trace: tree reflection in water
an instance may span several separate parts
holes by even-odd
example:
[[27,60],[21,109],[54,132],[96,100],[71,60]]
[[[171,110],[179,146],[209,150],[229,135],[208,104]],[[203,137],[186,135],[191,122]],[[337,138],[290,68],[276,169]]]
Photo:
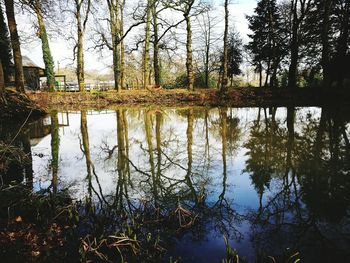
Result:
[[[285,248],[289,248],[293,251],[300,251],[305,262],[327,262],[336,261],[343,262],[344,258],[349,258],[348,248],[350,244],[349,233],[349,182],[349,150],[347,125],[341,118],[339,113],[323,108],[319,120],[310,114],[299,120],[301,127],[295,132],[295,108],[288,108],[286,117],[287,129],[283,128],[278,122],[275,131],[270,125],[274,120],[265,116],[265,127],[261,127],[260,121],[255,121],[252,127],[250,137],[246,145],[248,149],[247,171],[260,197],[260,205],[257,211],[251,210],[247,216],[251,223],[251,235],[257,254],[268,253],[283,256]],[[273,144],[267,143],[268,134],[274,137],[273,141],[280,142],[270,149]],[[262,202],[262,195],[267,192],[266,200]],[[271,133],[267,129],[272,129]]]
[[[85,184],[87,191],[84,199],[78,187],[76,197],[85,201],[79,228],[82,236],[88,234],[98,237],[124,235],[130,238],[136,236],[139,243],[146,246],[135,246],[130,251],[136,250],[138,254],[161,257],[166,253],[163,248],[170,249],[167,255],[176,255],[179,241],[187,242],[188,246],[206,243],[212,245],[225,234],[232,241],[241,241],[249,259],[273,255],[276,260],[290,255],[284,250],[289,247],[290,253],[298,251],[304,261],[324,261],[349,257],[349,206],[350,202],[349,155],[349,120],[342,117],[347,115],[339,110],[324,108],[319,111],[315,109],[273,108],[254,109],[213,109],[203,108],[161,109],[153,108],[130,110],[120,108],[108,114],[105,123],[84,110],[80,114],[80,124],[78,130],[70,120],[71,135],[61,134],[57,112],[51,113],[51,142],[49,146],[51,153],[50,164],[52,175],[51,183],[53,192],[58,192],[61,181],[69,180],[58,157],[67,154],[67,137],[79,138],[80,153],[84,153],[83,166],[79,166],[80,159],[65,159],[66,165],[85,167],[80,171],[85,176],[78,184]],[[36,147],[29,148],[33,132],[33,127],[23,131],[18,143],[29,156]],[[27,184],[32,187],[33,170],[35,179],[38,170],[35,157],[24,169]],[[222,240],[222,251],[215,252],[220,259],[224,257],[224,245]],[[109,134],[103,126],[112,123]],[[46,130],[46,126],[35,125],[36,129]],[[195,254],[200,258],[200,248]],[[101,121],[101,127],[94,126]],[[103,150],[96,155],[96,149]],[[88,125],[91,120],[95,125]],[[46,145],[43,139],[41,146]]]

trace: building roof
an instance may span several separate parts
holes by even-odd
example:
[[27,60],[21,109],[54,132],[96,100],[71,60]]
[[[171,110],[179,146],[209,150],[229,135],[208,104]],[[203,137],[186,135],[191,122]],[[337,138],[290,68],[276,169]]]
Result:
[[26,56],[22,56],[22,63],[23,67],[32,67],[41,68],[41,67],[35,64],[30,58]]

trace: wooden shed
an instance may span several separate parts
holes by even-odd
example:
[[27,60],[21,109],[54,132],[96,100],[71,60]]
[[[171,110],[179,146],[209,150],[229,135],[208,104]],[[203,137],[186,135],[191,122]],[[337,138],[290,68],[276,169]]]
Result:
[[[25,87],[26,89],[35,90],[39,90],[40,88],[40,77],[46,76],[45,75],[45,70],[34,63],[31,59],[26,56],[22,56],[22,62],[25,81]],[[11,74],[10,79],[10,83],[7,84],[9,85],[14,85],[15,75],[14,70],[14,66],[12,66]]]

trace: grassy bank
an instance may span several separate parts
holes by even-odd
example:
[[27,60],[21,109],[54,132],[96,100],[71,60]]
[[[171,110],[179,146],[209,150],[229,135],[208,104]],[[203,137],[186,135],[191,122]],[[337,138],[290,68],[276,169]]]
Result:
[[317,91],[310,89],[302,89],[291,91],[284,89],[250,88],[243,88],[239,89],[233,89],[225,94],[221,94],[217,90],[209,89],[202,89],[191,92],[183,89],[171,90],[159,90],[155,91],[149,90],[130,90],[119,93],[114,91],[100,92],[89,92],[75,93],[61,92],[51,93],[41,92],[28,94],[31,99],[43,107],[65,107],[72,110],[77,110],[83,107],[105,108],[114,105],[145,105],[182,106],[188,105],[201,106],[229,106],[234,107],[257,106],[270,106],[291,105],[295,106],[312,105],[320,105],[324,103],[341,102],[345,103],[350,96],[345,93],[329,95],[322,95]]

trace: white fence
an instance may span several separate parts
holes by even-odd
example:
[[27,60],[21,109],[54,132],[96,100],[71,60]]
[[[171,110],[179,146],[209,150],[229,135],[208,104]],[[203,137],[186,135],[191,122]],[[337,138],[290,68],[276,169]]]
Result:
[[[87,91],[105,91],[114,89],[114,84],[108,83],[99,83],[97,84],[85,84],[84,86],[84,90]],[[57,91],[64,92],[78,92],[79,90],[79,85],[74,83],[68,83],[64,84],[59,84],[55,86],[55,90]]]

